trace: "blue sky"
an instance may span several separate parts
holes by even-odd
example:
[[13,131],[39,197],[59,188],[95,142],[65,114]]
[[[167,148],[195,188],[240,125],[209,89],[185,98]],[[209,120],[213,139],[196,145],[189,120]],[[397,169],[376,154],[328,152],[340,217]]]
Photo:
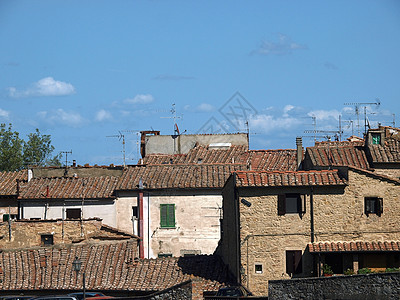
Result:
[[[126,141],[126,164],[137,162],[137,131],[155,129],[164,134],[173,134],[172,110],[174,103],[179,131],[189,133],[205,133],[246,131],[246,121],[250,131],[250,148],[255,149],[295,148],[295,136],[303,136],[304,146],[312,146],[315,134],[304,131],[318,129],[318,141],[339,129],[339,114],[344,128],[343,139],[364,130],[356,124],[364,125],[364,106],[371,126],[400,124],[400,0],[325,1],[107,1],[1,0],[0,8],[0,123],[10,123],[24,137],[37,128],[43,133],[51,135],[56,151],[72,151],[67,160],[75,159],[78,164],[122,164],[122,142],[115,135],[124,134]],[[344,103],[377,103],[379,98],[381,105],[360,104],[358,119],[354,106]]]

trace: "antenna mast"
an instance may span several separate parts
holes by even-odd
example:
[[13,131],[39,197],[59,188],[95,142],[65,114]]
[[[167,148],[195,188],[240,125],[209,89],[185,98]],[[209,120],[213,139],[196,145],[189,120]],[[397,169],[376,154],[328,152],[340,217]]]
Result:
[[72,150],[68,151],[62,151],[59,153],[64,154],[65,154],[65,167],[69,166],[68,165],[68,161],[67,157],[68,159],[68,154],[72,154]]
[[379,107],[381,103],[379,99],[377,98],[376,97],[376,102],[358,102],[348,103],[344,103],[344,105],[354,105],[355,107],[355,112],[357,116],[357,120],[358,136],[360,136],[361,135],[360,130],[360,119],[359,121],[360,109],[359,111],[360,106],[363,106],[364,108],[364,119],[365,135],[367,130],[368,124],[366,113],[366,110],[367,106],[371,105],[375,105]]
[[122,131],[119,131],[119,135],[115,135],[107,136],[105,137],[116,137],[121,141],[122,139],[123,149],[123,164],[124,168],[126,166],[125,151],[125,135],[120,132]]

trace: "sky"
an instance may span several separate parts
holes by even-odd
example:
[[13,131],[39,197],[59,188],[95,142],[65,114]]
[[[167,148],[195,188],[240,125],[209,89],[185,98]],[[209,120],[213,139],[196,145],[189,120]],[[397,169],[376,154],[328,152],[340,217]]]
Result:
[[295,138],[301,135],[305,147],[312,146],[315,140],[335,139],[336,133],[342,141],[353,135],[362,135],[366,117],[371,127],[383,125],[400,127],[400,0],[272,1],[178,1],[32,0],[0,0],[0,123],[10,124],[24,138],[38,128],[42,134],[51,135],[54,153],[68,152],[67,160],[69,164],[74,160],[81,165],[123,165],[123,140],[125,140],[125,164],[134,164],[139,160],[138,143],[140,130],[159,130],[163,134],[173,134],[176,126],[181,134],[249,132],[250,149],[295,149]]

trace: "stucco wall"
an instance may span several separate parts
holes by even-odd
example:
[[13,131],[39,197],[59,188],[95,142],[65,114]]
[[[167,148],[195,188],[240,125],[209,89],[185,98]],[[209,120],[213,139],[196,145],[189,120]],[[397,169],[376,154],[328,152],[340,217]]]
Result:
[[[251,203],[251,208],[239,203],[240,217],[241,262],[242,268],[241,283],[257,295],[266,295],[268,287],[267,280],[289,278],[286,272],[286,250],[301,250],[303,254],[302,260],[303,273],[298,276],[317,276],[313,271],[313,258],[307,251],[306,247],[311,241],[310,197],[311,189],[306,187],[289,188],[283,187],[279,188],[242,188],[238,190],[238,200],[244,198]],[[325,187],[313,189],[315,242],[322,241],[351,241],[355,240],[374,241],[385,241],[400,240],[400,231],[398,225],[400,221],[400,201],[399,197],[400,186],[362,173],[349,170],[349,184],[346,188],[340,187]],[[277,195],[282,193],[295,193],[306,194],[306,213],[301,217],[297,214],[278,215]],[[374,214],[367,216],[364,212],[364,197],[383,197],[383,214],[379,216]],[[224,212],[224,223],[232,224],[234,216],[229,210]],[[260,274],[255,273],[255,264],[261,264],[264,271]],[[235,247],[231,240],[229,247]]]
[[[62,202],[50,200],[46,210],[46,203],[42,202],[24,201],[22,205],[23,215],[22,213],[24,219],[38,218],[43,219],[61,219],[63,216],[63,209],[77,208],[82,209],[83,214],[83,218],[99,218],[103,220],[103,223],[113,227],[117,227],[115,208],[114,200],[98,200],[100,201],[85,200],[83,206],[81,201],[71,201],[67,199]],[[64,218],[67,216],[64,212]]]
[[145,154],[174,154],[178,153],[182,154],[187,153],[194,147],[196,143],[207,145],[213,143],[230,143],[233,145],[248,145],[247,134],[243,133],[238,134],[226,134],[186,135],[184,134],[179,136],[165,135],[159,135],[147,136],[146,139]]
[[[220,236],[220,214],[222,206],[222,196],[216,191],[212,192],[208,191],[183,191],[166,190],[162,191],[144,191],[143,197],[144,215],[144,254],[146,258],[155,258],[160,254],[171,254],[174,256],[181,256],[187,251],[197,251],[198,254],[212,254],[217,247]],[[116,202],[117,223],[117,227],[128,232],[132,232],[133,228],[132,219],[132,206],[137,206],[137,192],[120,194]],[[160,223],[160,204],[175,204],[175,228],[161,228]]]

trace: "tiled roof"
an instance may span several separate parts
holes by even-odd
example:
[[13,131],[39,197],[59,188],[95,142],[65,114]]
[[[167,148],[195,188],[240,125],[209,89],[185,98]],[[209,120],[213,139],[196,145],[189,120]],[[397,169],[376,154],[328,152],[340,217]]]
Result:
[[398,185],[400,184],[400,180],[392,177],[381,174],[371,171],[360,168],[350,166],[349,169],[356,172],[381,180],[393,183]]
[[368,149],[371,156],[373,162],[376,163],[400,163],[400,141],[397,139],[386,139],[384,145],[374,145],[372,144],[368,145]]
[[[91,290],[110,290],[119,291],[123,290],[140,291],[159,291],[173,286],[195,277],[201,282],[203,291],[215,291],[227,281],[228,275],[227,269],[217,256],[201,256],[173,258],[146,259],[136,261],[134,255],[137,245],[135,241],[125,241],[123,242],[107,242],[91,244],[92,243],[67,246],[5,251],[0,252],[0,290],[38,290],[42,289],[63,290],[80,290],[82,286],[82,273],[85,272],[86,280],[86,289]],[[76,256],[82,261],[82,268],[76,280],[76,274],[72,267],[72,263]]]
[[341,166],[353,166],[365,169],[369,168],[368,161],[364,150],[361,143],[347,142],[330,142],[326,143],[316,143],[316,146],[312,147],[308,147],[306,151],[306,155],[310,158],[312,163],[314,167]]
[[288,149],[281,149],[277,150],[249,150],[245,155],[247,156],[246,159],[247,164],[249,164],[251,170],[266,171],[293,171],[297,170],[297,154],[296,150]]
[[244,187],[260,187],[283,186],[321,186],[346,185],[346,182],[340,178],[337,170],[325,170],[321,171],[301,171],[291,172],[293,171],[279,172],[276,171],[272,172],[250,171],[241,171],[236,172],[237,176],[237,186]]
[[226,149],[209,149],[209,147],[204,145],[198,145],[185,154],[168,155],[162,154],[150,154],[145,156],[142,163],[147,165],[170,164],[189,164],[204,163],[208,164],[215,163],[241,163],[241,156],[245,153],[247,149],[247,145],[233,145]]
[[17,180],[27,180],[27,170],[21,170],[23,171],[8,172],[4,171],[0,173],[0,195],[16,195],[17,193]]
[[153,189],[174,188],[178,189],[199,188],[222,188],[230,175],[234,171],[243,170],[247,167],[242,164],[188,164],[183,165],[165,165],[129,166],[121,177],[116,189],[119,190],[125,190],[138,189],[139,183],[139,179],[142,178],[145,189]]
[[170,164],[212,164],[216,163],[231,164],[247,164],[251,170],[266,170],[270,171],[275,170],[284,171],[289,170],[293,171],[297,169],[296,156],[296,150],[287,149],[281,150],[248,150],[246,145],[233,145],[227,149],[209,149],[208,146],[199,145],[190,150],[188,154],[165,155],[161,154],[152,154],[148,155],[143,159],[142,164],[147,165]]
[[312,243],[308,244],[309,249],[310,253],[318,253],[341,252],[354,252],[377,251],[400,251],[400,241],[383,241],[385,242],[377,241],[368,242],[364,241],[350,241],[348,242],[324,242]]
[[54,199],[79,199],[83,198],[90,199],[114,198],[113,193],[119,177],[103,176],[101,177],[90,177],[84,178],[66,177],[44,178],[33,178],[21,188],[19,199],[43,199],[47,198]]

